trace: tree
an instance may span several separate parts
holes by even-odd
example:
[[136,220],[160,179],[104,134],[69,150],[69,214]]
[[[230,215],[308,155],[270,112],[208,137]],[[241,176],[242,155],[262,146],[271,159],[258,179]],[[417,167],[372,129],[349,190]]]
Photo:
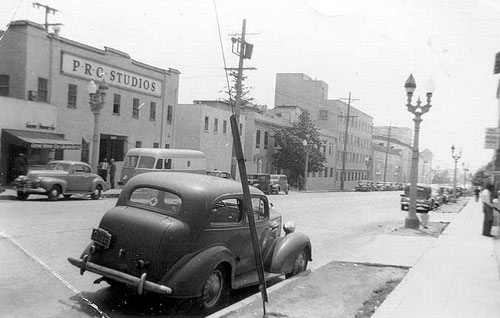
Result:
[[[226,87],[219,92],[224,93],[223,100],[229,104],[233,107],[235,106],[236,96],[236,88],[238,73],[237,71],[230,71],[229,75],[231,79],[230,88]],[[254,87],[246,86],[244,82],[248,77],[242,74],[241,95],[241,107],[253,106],[254,99],[251,95],[251,91]]]
[[[274,137],[277,151],[273,156],[273,165],[280,171],[286,171],[292,185],[297,181],[299,176],[304,177],[306,156],[306,151],[309,151],[308,166],[308,172],[316,172],[324,169],[324,163],[326,159],[321,149],[324,145],[324,142],[320,140],[319,134],[307,111],[303,111],[300,115],[298,119],[291,127],[287,127],[275,132]],[[307,147],[302,143],[307,140]]]

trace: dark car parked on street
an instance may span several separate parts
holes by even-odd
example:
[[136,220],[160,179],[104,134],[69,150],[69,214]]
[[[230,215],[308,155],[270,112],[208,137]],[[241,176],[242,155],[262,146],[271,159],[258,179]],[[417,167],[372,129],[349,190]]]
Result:
[[250,185],[260,190],[266,194],[271,194],[273,191],[271,180],[271,175],[267,173],[252,173],[247,175],[249,185]]
[[[244,211],[244,201],[241,183],[231,180],[195,174],[172,172],[143,173],[129,180],[123,189],[115,206],[104,215],[98,227],[92,231],[91,242],[79,258],[68,258],[69,262],[79,268],[82,275],[86,270],[103,276],[99,281],[104,280],[113,286],[127,286],[135,289],[140,294],[146,292],[160,294],[175,298],[197,298],[202,306],[209,311],[215,309],[229,290],[257,284],[258,279],[248,219]],[[287,278],[305,270],[312,253],[310,239],[305,235],[294,231],[295,227],[292,222],[286,222],[281,231],[282,218],[271,206],[266,196],[260,190],[250,187],[251,201],[266,279],[283,275]]]
[[22,175],[16,178],[12,184],[19,200],[26,200],[30,194],[38,194],[47,195],[50,200],[58,200],[61,194],[67,199],[74,194],[88,194],[95,200],[100,198],[103,191],[107,191],[109,187],[105,181],[98,175],[92,172],[90,165],[84,162],[63,160],[59,160],[49,162],[44,170],[32,170],[28,172],[27,176]]
[[[432,193],[432,189],[430,185],[424,184],[417,184],[416,210],[419,210],[428,212],[434,209],[434,199]],[[401,197],[400,201],[401,205],[401,210],[408,210],[410,202],[410,194],[409,196],[410,188],[409,184],[404,187],[404,193],[400,195]]]

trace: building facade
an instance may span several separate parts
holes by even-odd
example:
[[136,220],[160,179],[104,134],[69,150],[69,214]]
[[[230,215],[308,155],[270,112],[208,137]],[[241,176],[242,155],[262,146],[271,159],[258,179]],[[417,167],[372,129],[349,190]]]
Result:
[[[367,163],[372,154],[371,140],[373,121],[371,116],[343,101],[328,99],[328,84],[322,81],[313,79],[303,73],[278,73],[276,77],[275,98],[275,109],[282,109],[294,107],[298,107],[310,113],[310,118],[314,121],[325,144],[320,146],[327,159],[324,171],[308,173],[308,188],[335,189],[340,189],[343,184],[344,189],[353,189],[358,180],[367,179],[368,174]],[[346,116],[349,107],[349,117]]]
[[[128,149],[136,147],[174,147],[174,120],[178,93],[179,71],[170,68],[166,70],[133,60],[127,53],[108,47],[102,50],[61,37],[58,33],[48,33],[42,25],[27,21],[13,21],[4,33],[0,45],[0,95],[4,97],[0,101],[0,108],[8,110],[3,120],[0,150],[0,166],[5,175],[1,183],[9,182],[9,172],[12,167],[12,158],[20,152],[27,153],[29,166],[42,165],[55,158],[60,158],[90,162],[92,156],[92,144],[96,118],[90,109],[88,88],[90,81],[107,87],[103,108],[98,117],[99,138],[98,153],[99,161],[105,158],[116,160],[118,171]],[[30,109],[49,109],[46,115],[34,117]]]

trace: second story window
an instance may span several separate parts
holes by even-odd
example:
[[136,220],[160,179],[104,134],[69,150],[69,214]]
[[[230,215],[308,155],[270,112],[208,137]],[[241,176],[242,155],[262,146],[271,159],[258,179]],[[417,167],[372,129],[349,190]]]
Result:
[[223,130],[222,132],[225,133],[227,133],[227,120],[223,120],[223,128],[222,126]]
[[70,108],[76,108],[77,96],[77,86],[73,84],[69,84],[68,87],[68,100],[67,107]]
[[261,132],[262,131],[258,130],[256,132],[256,148],[260,148],[260,146]]
[[113,114],[118,114],[119,116],[120,112],[121,100],[121,95],[117,94],[114,94],[113,105]]
[[139,118],[139,99],[134,97],[133,102],[132,117],[135,118]]
[[264,149],[268,149],[269,134],[268,132],[264,132]]
[[204,125],[204,130],[207,131],[209,130],[209,117],[207,116],[205,116]]
[[0,96],[9,96],[9,84],[10,78],[8,74],[0,74]]
[[48,80],[44,78],[38,78],[38,101],[44,102],[48,102]]
[[173,107],[172,105],[168,105],[167,108],[167,124],[172,124],[173,120]]
[[218,118],[215,118],[214,121],[214,132],[218,132]]
[[156,104],[155,102],[151,102],[150,105],[150,120],[155,121],[156,119]]
[[137,148],[141,148],[142,146],[142,141],[136,141],[135,146]]

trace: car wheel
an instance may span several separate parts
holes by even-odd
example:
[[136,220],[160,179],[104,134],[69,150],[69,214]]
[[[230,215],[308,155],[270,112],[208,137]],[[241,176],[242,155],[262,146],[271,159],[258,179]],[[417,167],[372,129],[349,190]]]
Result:
[[48,197],[50,201],[56,201],[58,200],[61,193],[60,187],[58,185],[54,185],[48,192]]
[[303,249],[297,256],[295,260],[293,268],[291,272],[286,274],[285,275],[286,279],[296,275],[301,272],[305,271],[307,269],[308,261],[307,254],[305,249]]
[[25,192],[18,191],[17,194],[18,199],[21,200],[25,200],[29,197],[29,193],[25,193]]
[[202,304],[203,309],[208,310],[214,309],[221,301],[225,293],[225,286],[227,285],[223,269],[219,266],[213,270],[208,276],[206,281],[202,289],[201,306]]
[[99,184],[91,195],[91,199],[96,200],[100,198],[102,193],[102,186],[100,185]]

